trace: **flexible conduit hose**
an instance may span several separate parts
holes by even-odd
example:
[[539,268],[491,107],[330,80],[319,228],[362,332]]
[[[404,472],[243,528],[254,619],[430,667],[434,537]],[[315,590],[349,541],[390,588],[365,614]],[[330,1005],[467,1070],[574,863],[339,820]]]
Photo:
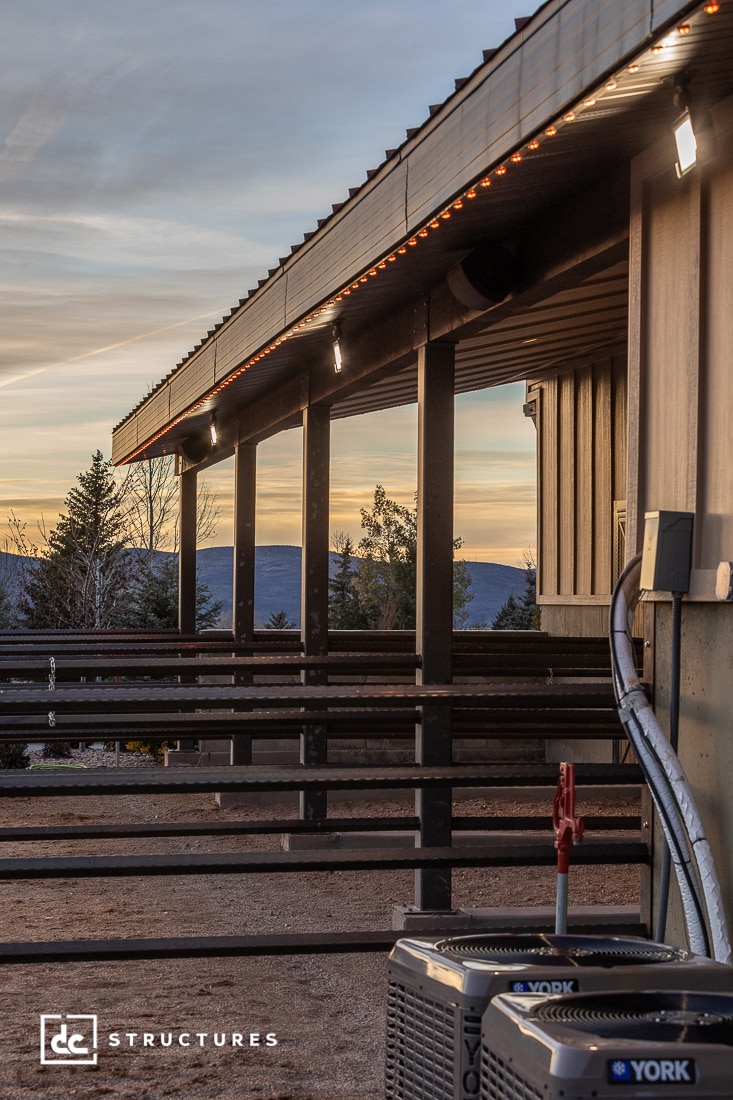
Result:
[[624,570],[616,586],[611,605],[610,640],[614,677],[614,685],[619,715],[644,773],[665,834],[678,882],[689,944],[692,951],[729,964],[731,954],[720,888],[711,853],[687,778],[676,755],[659,724],[637,675],[631,632],[634,609],[640,595],[639,582],[642,555],[637,555]]

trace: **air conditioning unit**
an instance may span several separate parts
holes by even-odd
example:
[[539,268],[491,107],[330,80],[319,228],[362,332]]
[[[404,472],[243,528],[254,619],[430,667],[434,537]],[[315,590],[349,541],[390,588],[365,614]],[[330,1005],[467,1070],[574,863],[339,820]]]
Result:
[[733,1093],[733,998],[730,994],[669,991],[616,991],[553,997],[499,995],[490,1003],[483,1020],[480,1100],[617,1100],[621,1097],[666,1100],[694,1097],[698,1100],[729,1100]]
[[614,989],[685,988],[703,990],[733,989],[733,969],[669,946],[634,938],[543,934],[530,935],[482,934],[435,940],[405,939],[398,941],[389,956],[386,1070],[386,1100],[478,1100],[482,1018],[491,998],[501,993],[527,993],[554,994]]

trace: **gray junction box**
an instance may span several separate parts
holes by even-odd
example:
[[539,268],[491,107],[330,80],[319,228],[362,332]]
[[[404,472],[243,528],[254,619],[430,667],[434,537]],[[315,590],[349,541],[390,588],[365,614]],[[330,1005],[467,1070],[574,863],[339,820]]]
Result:
[[689,590],[692,557],[693,513],[666,511],[646,512],[641,566],[640,589],[648,591],[677,592],[683,593]]

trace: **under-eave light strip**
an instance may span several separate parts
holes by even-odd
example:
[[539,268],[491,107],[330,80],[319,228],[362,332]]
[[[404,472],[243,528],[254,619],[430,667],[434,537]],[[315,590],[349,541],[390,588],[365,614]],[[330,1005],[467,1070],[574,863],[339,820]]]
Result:
[[[482,176],[387,254],[298,321],[253,355],[201,398],[132,452],[123,462],[130,462],[139,457],[145,458],[147,449],[187,418],[200,410],[244,373],[315,321],[321,320],[341,303],[376,278],[410,250],[419,247],[421,241],[428,239],[446,222],[456,216],[483,192],[514,170],[547,142],[557,136],[563,128],[575,124],[581,116],[596,107],[605,97],[623,87],[630,76],[638,73],[651,58],[689,37],[694,21],[703,19],[700,11],[672,31],[668,31],[616,74],[606,78],[602,84],[559,115]],[[708,0],[701,11],[706,15],[715,15],[722,5],[716,0]]]

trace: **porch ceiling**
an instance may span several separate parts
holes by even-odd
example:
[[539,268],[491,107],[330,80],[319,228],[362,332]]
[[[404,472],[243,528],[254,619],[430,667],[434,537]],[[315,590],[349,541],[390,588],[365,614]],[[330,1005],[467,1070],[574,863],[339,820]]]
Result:
[[[626,238],[629,160],[639,152],[669,134],[671,166],[674,159],[670,125],[675,113],[666,78],[688,67],[695,100],[710,106],[733,92],[733,4],[722,4],[716,14],[671,0],[653,5],[651,33],[649,5],[641,0],[550,0],[406,140],[359,188],[292,251],[113,432],[114,462],[173,452],[206,427],[213,410],[224,429],[220,449],[206,461],[223,458],[239,440],[260,438],[298,422],[302,407],[313,399],[330,403],[337,418],[416,400],[414,349],[427,338],[457,340],[457,388],[459,392],[535,376],[625,340],[627,309]],[[522,282],[504,302],[482,314],[459,306],[447,290],[445,274],[471,249],[483,241],[502,242],[520,258]],[[341,326],[348,364],[336,380],[331,365],[331,325]],[[583,233],[573,227],[576,211]]]

